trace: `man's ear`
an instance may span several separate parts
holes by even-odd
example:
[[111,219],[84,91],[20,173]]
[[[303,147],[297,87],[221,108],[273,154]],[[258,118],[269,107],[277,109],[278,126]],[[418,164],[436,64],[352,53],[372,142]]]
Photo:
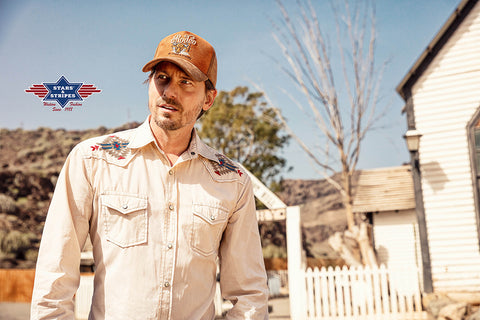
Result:
[[210,109],[214,102],[215,98],[217,94],[217,90],[208,90],[205,97],[205,101],[204,103],[203,110],[206,111],[209,109]]

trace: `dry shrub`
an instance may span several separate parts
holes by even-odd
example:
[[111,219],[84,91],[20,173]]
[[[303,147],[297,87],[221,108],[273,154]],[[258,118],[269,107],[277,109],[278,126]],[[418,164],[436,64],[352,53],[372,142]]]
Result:
[[22,258],[27,250],[31,248],[32,235],[27,233],[23,233],[17,230],[7,232],[5,231],[0,231],[0,251],[7,255],[14,255],[18,258]]
[[14,199],[6,194],[0,193],[0,213],[4,213],[11,214],[15,212],[16,210],[16,204]]

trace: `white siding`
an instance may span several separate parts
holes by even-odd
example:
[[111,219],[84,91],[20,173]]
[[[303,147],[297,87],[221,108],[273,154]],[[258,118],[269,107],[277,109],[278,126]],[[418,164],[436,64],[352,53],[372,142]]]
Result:
[[384,264],[390,269],[397,269],[404,270],[409,268],[413,270],[417,268],[422,272],[421,259],[421,255],[418,237],[418,225],[415,210],[402,210],[398,212],[391,211],[374,214],[373,217],[375,249],[377,253],[379,264]]
[[434,291],[480,291],[480,256],[476,223],[476,215],[473,194],[473,186],[466,126],[480,105],[480,4],[478,4],[451,37],[446,45],[437,55],[427,70],[413,87],[413,98],[416,127],[422,134],[420,145],[420,160],[424,203],[431,258]]

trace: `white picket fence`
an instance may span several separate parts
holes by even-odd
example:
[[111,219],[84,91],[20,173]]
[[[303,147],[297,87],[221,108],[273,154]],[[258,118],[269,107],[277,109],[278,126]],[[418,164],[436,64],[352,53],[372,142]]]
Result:
[[400,270],[390,270],[382,265],[374,268],[364,267],[350,268],[344,267],[307,269],[305,273],[306,287],[306,303],[307,319],[352,320],[363,319],[379,319],[404,320],[427,319],[427,314],[422,309],[418,272],[407,267]]
[[93,273],[91,274],[82,274],[80,278],[80,282],[79,287],[75,296],[75,320],[83,320],[88,319],[93,293],[94,283],[94,277]]

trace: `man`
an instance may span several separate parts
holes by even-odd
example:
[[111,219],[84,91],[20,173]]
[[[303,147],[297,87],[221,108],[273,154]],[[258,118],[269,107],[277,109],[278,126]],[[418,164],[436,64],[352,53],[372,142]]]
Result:
[[149,117],[141,126],[135,129],[88,140],[75,147],[68,157],[60,175],[47,217],[39,253],[31,312],[31,319],[73,319],[73,298],[79,283],[80,252],[89,233],[92,241],[95,266],[94,292],[89,319],[213,319],[215,314],[213,300],[215,294],[217,258],[220,266],[220,283],[223,296],[234,304],[227,317],[233,319],[268,319],[266,277],[258,231],[251,182],[242,168],[203,143],[194,129],[195,120],[213,105],[216,94],[217,61],[214,49],[207,41],[192,33],[183,31],[168,36],[159,43],[154,58],[143,67],[143,72],[149,72]]

